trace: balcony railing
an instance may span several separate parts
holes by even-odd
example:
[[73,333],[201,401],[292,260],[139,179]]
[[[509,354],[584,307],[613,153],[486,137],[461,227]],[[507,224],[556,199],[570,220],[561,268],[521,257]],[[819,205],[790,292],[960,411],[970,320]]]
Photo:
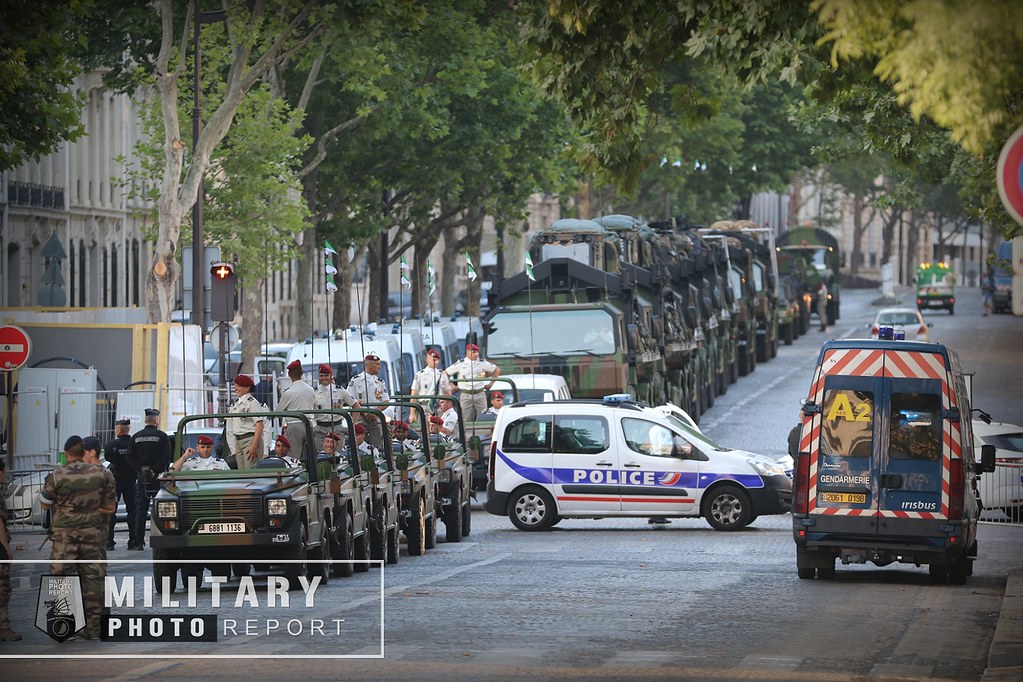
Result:
[[52,186],[16,181],[9,181],[7,186],[8,204],[14,206],[26,206],[57,209],[64,209],[64,192],[63,188]]

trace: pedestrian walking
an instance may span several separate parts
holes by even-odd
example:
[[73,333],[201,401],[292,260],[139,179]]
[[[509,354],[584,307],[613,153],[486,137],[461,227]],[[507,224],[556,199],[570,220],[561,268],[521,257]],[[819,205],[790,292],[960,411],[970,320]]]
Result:
[[[283,393],[277,407],[277,411],[290,411],[307,413],[315,408],[316,400],[316,394],[313,388],[303,380],[303,368],[300,360],[294,360],[286,367],[292,383]],[[285,433],[295,453],[305,453],[306,427],[302,420],[291,420],[286,423]]]
[[[319,364],[318,373],[318,385],[316,389],[316,395],[315,406],[317,410],[339,410],[349,406],[357,408],[362,405],[344,388],[336,385],[333,368],[327,363]],[[325,414],[320,413],[315,415],[316,419],[313,431],[315,448],[318,453],[323,449],[323,440],[328,432],[346,430],[345,420],[339,415]]]
[[[18,641],[22,639],[22,635],[13,630],[11,624],[8,613],[8,607],[12,591],[10,579],[10,560],[14,558],[10,545],[10,535],[7,528],[7,514],[5,497],[0,494],[0,641]],[[6,482],[6,467],[5,458],[0,457],[0,489],[3,489]]]
[[500,371],[497,366],[480,357],[480,350],[477,344],[469,343],[466,347],[466,356],[446,369],[445,372],[449,378],[456,379],[456,384],[461,410],[462,419],[467,423],[476,421],[478,417],[487,407],[487,398],[486,393],[493,385],[493,381],[489,380],[500,376]]
[[[371,353],[364,356],[364,371],[351,379],[347,391],[362,404],[373,403],[382,403],[390,401],[386,385],[379,376],[381,365],[379,357]],[[366,430],[366,439],[371,445],[379,450],[383,449],[384,428],[377,415],[362,413],[362,423]]]
[[[104,455],[115,482],[115,506],[123,501],[125,508],[128,530],[128,547],[137,544],[138,539],[135,521],[136,511],[136,483],[139,473],[129,462],[130,441],[130,419],[120,419],[115,422],[114,438],[104,446]],[[107,549],[112,550],[116,545],[115,537],[116,513],[110,516]]]
[[[77,574],[81,580],[86,622],[83,634],[86,639],[99,639],[106,570],[105,553],[107,516],[115,512],[115,487],[113,477],[96,465],[84,461],[84,450],[81,437],[73,436],[64,445],[66,464],[56,469],[46,477],[39,499],[43,509],[53,509],[50,530],[52,543],[50,573],[57,576]],[[70,560],[83,560],[83,563],[63,563]]]
[[[438,350],[431,348],[426,351],[426,366],[416,374],[412,382],[411,395],[451,395],[451,383],[446,373],[439,368],[440,354]],[[423,404],[424,409],[428,416],[437,412],[437,399],[418,401]],[[418,410],[411,410],[409,420],[411,424],[415,424],[418,419]]]
[[145,411],[144,427],[131,437],[129,449],[129,462],[139,471],[136,486],[136,542],[129,545],[127,549],[141,551],[145,546],[145,535],[151,498],[155,496],[159,489],[159,475],[168,469],[172,461],[170,437],[159,428],[160,420],[160,410],[148,407]]
[[[228,454],[224,459],[230,467],[243,470],[254,468],[257,462],[266,455],[264,447],[264,432],[266,428],[266,420],[262,417],[241,416],[226,419],[225,437]],[[234,380],[236,399],[229,409],[230,414],[243,414],[266,411],[266,407],[253,396],[254,380],[247,375],[238,374]]]
[[993,282],[990,272],[985,272],[985,273],[981,281],[981,287],[983,310],[983,316],[987,316],[991,312],[992,298],[994,289]]

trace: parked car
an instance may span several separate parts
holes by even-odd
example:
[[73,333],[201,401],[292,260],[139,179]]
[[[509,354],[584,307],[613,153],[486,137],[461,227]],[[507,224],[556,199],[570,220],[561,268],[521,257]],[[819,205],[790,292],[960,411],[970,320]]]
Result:
[[884,326],[893,327],[897,333],[900,329],[905,332],[905,340],[926,342],[930,342],[928,329],[933,327],[933,323],[925,322],[922,313],[914,308],[884,308],[879,311],[874,321],[870,326],[871,330],[871,338],[877,339],[879,334],[879,327]]
[[975,452],[979,455],[981,446],[985,444],[993,445],[996,449],[995,460],[995,471],[991,473],[984,473],[980,478],[978,489],[984,509],[999,509],[1015,522],[1023,521],[1023,427],[1011,424],[996,422],[986,423],[978,419],[972,420],[975,446]]
[[[541,400],[547,402],[555,400],[569,400],[572,396],[563,376],[548,374],[530,374],[501,374],[500,378],[510,381],[516,385],[519,401],[532,400]],[[504,394],[506,404],[510,403],[512,398],[512,388],[501,382],[496,382],[493,390],[499,390]]]

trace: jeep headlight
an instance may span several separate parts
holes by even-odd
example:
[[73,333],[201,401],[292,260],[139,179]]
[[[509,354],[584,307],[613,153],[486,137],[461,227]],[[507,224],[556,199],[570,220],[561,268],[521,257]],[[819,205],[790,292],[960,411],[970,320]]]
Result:
[[443,468],[438,471],[438,481],[446,483],[451,481],[451,469]]
[[749,458],[747,462],[756,472],[762,476],[767,476],[786,475],[784,468],[780,465],[774,462]]
[[267,511],[269,516],[285,516],[287,513],[287,499],[270,499],[267,503]]
[[157,516],[161,518],[176,518],[178,515],[178,505],[177,501],[159,501],[157,504]]

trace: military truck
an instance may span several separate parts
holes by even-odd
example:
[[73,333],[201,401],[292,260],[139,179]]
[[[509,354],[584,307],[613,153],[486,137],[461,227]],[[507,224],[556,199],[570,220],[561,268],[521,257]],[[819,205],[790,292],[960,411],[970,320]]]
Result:
[[823,280],[828,290],[828,302],[826,308],[829,326],[840,318],[840,287],[839,274],[841,262],[838,240],[824,229],[810,226],[792,228],[778,235],[776,245],[780,252],[794,254],[806,259],[812,267],[812,275],[805,284],[806,290],[812,298],[811,309],[816,310],[816,297],[819,284]]
[[[358,547],[368,533],[363,494],[368,481],[355,458],[341,466],[329,458],[321,460],[313,450],[313,437],[307,416],[292,412],[263,412],[244,415],[302,421],[307,431],[305,452],[297,453],[298,466],[276,457],[262,459],[254,470],[170,471],[161,475],[161,486],[154,501],[151,519],[151,545],[154,559],[153,572],[157,589],[175,591],[179,570],[185,585],[190,577],[200,582],[205,567],[216,575],[248,575],[254,563],[266,567],[287,579],[290,590],[299,587],[299,577],[319,576],[326,583],[332,573],[338,576],[350,575],[353,559],[368,559]],[[210,419],[227,421],[242,416],[237,414],[208,414],[185,417],[179,423],[175,442],[182,443],[187,423]],[[351,416],[345,416],[352,431]]]
[[[405,443],[388,437],[394,458],[398,484],[396,494],[399,501],[399,528],[405,535],[410,556],[421,556],[436,546],[437,520],[435,497],[437,485],[437,471],[431,464],[431,454],[427,434],[423,433],[417,444]],[[415,410],[419,416],[419,424],[426,424],[426,412],[420,403],[405,399],[413,396],[398,396],[398,400],[388,403],[365,403],[365,407],[377,407],[392,406],[403,413]]]

